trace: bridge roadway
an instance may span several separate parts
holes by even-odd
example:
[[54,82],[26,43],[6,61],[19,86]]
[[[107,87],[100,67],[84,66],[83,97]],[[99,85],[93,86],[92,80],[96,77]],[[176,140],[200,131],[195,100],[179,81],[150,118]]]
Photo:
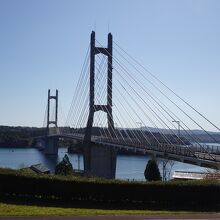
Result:
[[[220,148],[207,147],[207,145],[202,146],[202,145],[197,146],[189,145],[160,144],[156,145],[150,145],[145,143],[141,143],[134,140],[128,139],[123,139],[119,140],[118,138],[108,138],[97,136],[92,136],[91,142],[94,144],[109,147],[113,147],[117,149],[123,149],[128,151],[135,152],[145,155],[146,154],[150,154],[154,156],[173,160],[196,165],[203,167],[211,168],[220,169]],[[62,139],[72,139],[77,140],[82,142],[84,135],[82,134],[54,134],[47,136],[52,138],[54,137]]]

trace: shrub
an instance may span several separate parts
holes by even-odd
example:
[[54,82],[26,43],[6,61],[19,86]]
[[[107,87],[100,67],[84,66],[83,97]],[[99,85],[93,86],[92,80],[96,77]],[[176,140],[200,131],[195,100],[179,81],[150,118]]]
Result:
[[189,181],[181,182],[183,181],[159,182],[131,182],[114,180],[79,178],[71,176],[40,175],[32,174],[27,174],[17,171],[0,169],[0,195],[27,197],[30,198],[48,198],[63,201],[69,200],[109,202],[114,203],[142,203],[158,205],[170,205],[174,207],[180,206],[189,207],[201,206],[212,207],[219,207],[220,203],[220,183],[217,181]]
[[146,166],[145,173],[144,171],[145,179],[149,181],[154,181],[161,180],[161,177],[159,169],[155,160],[151,159],[152,160],[149,160]]
[[55,174],[60,175],[69,175],[73,174],[73,167],[69,160],[69,159],[67,155],[65,155],[62,161],[60,163],[59,162],[55,168]]

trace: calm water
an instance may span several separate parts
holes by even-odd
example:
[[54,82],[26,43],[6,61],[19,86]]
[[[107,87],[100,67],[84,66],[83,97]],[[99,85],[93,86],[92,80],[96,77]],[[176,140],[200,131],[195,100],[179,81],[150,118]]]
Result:
[[[58,156],[48,156],[44,155],[42,151],[34,148],[0,148],[0,167],[16,168],[21,168],[29,166],[34,164],[41,163],[43,164],[53,171],[56,164],[61,161],[65,154],[69,155],[70,160],[73,165],[74,169],[83,169],[83,156],[79,154],[71,154],[67,153],[67,148],[59,148]],[[127,179],[144,180],[144,171],[148,160],[152,157],[148,156],[135,156],[119,155],[118,157],[117,155],[116,176],[117,179]],[[186,164],[179,162],[174,162],[172,169],[171,176],[175,170],[190,171],[203,171],[206,169],[193,165]],[[162,160],[158,159],[159,166],[162,174]]]

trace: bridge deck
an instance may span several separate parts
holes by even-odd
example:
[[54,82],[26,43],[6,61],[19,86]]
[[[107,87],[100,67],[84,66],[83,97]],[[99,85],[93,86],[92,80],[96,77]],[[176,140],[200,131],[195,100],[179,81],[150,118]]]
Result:
[[[146,143],[141,143],[134,140],[128,140],[122,139],[124,140],[104,138],[99,136],[92,136],[91,142],[94,144],[121,149],[125,149],[129,151],[136,152],[143,154],[153,154],[151,155],[167,158],[174,160],[181,161],[187,163],[194,164],[205,167],[210,167],[220,169],[220,153],[218,148],[209,147],[200,145],[200,146],[187,145],[163,144],[158,144],[150,145]],[[56,134],[58,135],[53,135],[47,136],[51,138],[55,137],[69,139],[74,139],[79,141],[83,141],[84,135],[78,134]]]

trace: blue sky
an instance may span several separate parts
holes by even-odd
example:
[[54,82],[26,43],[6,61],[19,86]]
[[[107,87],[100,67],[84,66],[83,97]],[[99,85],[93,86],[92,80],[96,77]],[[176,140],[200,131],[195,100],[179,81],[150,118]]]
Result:
[[59,89],[62,108],[64,113],[68,112],[78,77],[82,67],[89,41],[91,31],[95,29],[98,40],[104,44],[106,41],[107,33],[111,31],[115,40],[128,52],[150,70],[167,85],[207,116],[212,121],[220,127],[220,92],[219,88],[220,74],[220,0],[165,0],[114,0],[110,1],[102,0],[0,0],[0,124],[7,125],[42,126],[46,102],[47,89]]

